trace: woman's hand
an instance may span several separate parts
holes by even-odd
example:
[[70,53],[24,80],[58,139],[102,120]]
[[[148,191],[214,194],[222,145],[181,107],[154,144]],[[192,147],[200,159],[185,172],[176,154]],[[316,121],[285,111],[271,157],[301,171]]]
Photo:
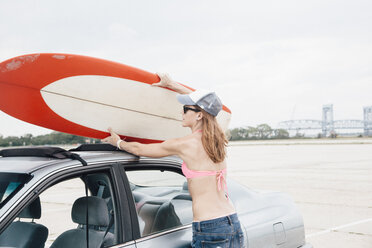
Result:
[[164,73],[155,73],[159,76],[160,80],[158,83],[154,83],[151,85],[155,86],[164,87],[172,89],[175,83],[174,82],[170,77],[168,74]]
[[101,140],[102,142],[111,144],[112,145],[116,147],[117,145],[117,143],[120,139],[119,135],[117,135],[114,131],[113,132],[111,128],[108,128],[108,132],[109,132],[111,136],[105,138]]
[[155,73],[159,76],[160,80],[158,83],[154,83],[151,85],[155,86],[168,88],[180,94],[190,94],[192,91],[184,86],[172,80],[168,74],[162,73]]

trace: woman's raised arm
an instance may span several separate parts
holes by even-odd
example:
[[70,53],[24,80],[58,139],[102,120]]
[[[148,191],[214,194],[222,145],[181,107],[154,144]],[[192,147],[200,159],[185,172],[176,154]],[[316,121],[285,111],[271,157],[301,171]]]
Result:
[[135,155],[139,156],[154,157],[154,158],[167,156],[176,155],[180,156],[182,152],[183,148],[184,140],[183,138],[179,138],[167,140],[161,143],[146,144],[142,144],[138,142],[128,142],[121,140],[119,136],[110,128],[107,130],[110,132],[111,136],[105,138],[101,142],[109,143],[114,146],[117,146],[119,149],[124,150]]
[[151,84],[154,86],[165,87],[173,90],[180,94],[188,94],[192,92],[193,91],[184,86],[172,80],[169,76],[169,75],[162,73],[157,73],[160,79],[161,80],[157,83]]

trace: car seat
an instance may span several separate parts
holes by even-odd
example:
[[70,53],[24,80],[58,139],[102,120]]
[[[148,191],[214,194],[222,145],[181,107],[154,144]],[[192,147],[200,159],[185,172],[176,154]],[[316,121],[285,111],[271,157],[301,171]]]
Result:
[[[87,178],[88,187],[91,193],[93,191],[93,195],[102,198],[106,201],[109,213],[109,215],[112,215],[114,211],[113,207],[113,203],[112,199],[109,184],[110,186],[110,181],[109,177],[105,174],[103,173],[99,173],[101,174],[96,174],[88,175]],[[114,219],[112,219],[112,224],[109,230],[110,233],[114,233],[115,229],[115,226]]]
[[88,210],[89,218],[88,216],[89,232],[89,247],[93,247],[95,248],[100,247],[103,243],[102,247],[113,245],[114,241],[114,235],[109,232],[104,236],[110,222],[108,208],[105,200],[96,196],[80,197],[74,202],[71,213],[72,219],[73,222],[79,224],[78,228],[69,230],[63,233],[52,243],[51,248],[63,248],[67,247],[72,248],[76,247],[77,248],[86,247],[86,219],[87,203],[88,205]]
[[151,229],[151,233],[157,232],[160,231],[179,226],[183,225],[180,221],[180,220],[175,211],[174,206],[171,201],[166,201],[168,202],[163,203],[158,210],[154,218],[153,224]]
[[0,236],[0,246],[3,247],[33,248],[43,248],[46,240],[48,236],[48,229],[44,226],[40,224],[35,223],[33,219],[40,219],[41,215],[41,206],[39,196],[21,212],[18,217],[21,218],[29,218],[33,220],[30,222],[14,221]]
[[142,235],[143,236],[156,232],[168,229],[174,227],[182,225],[179,218],[176,213],[173,205],[172,200],[160,199],[162,198],[156,199],[150,196],[150,199],[144,201],[139,203],[137,208],[138,214],[141,220],[144,221],[144,225]]

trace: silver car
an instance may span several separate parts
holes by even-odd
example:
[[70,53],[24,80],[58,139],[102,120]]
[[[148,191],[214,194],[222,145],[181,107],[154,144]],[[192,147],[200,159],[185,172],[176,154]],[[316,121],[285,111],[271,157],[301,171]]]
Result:
[[[121,151],[117,151],[115,147],[106,144],[84,145],[69,151],[53,147],[36,147],[0,150],[0,247],[50,247],[54,248],[65,247],[134,247],[138,248],[157,247],[175,248],[191,246],[192,232],[191,226],[192,218],[192,200],[188,191],[187,180],[182,174],[181,167],[182,161],[177,157],[152,158],[140,157]],[[245,234],[245,247],[254,248],[311,248],[311,245],[305,242],[303,219],[292,199],[286,194],[279,192],[271,192],[253,191],[228,178],[229,195],[235,206]]]

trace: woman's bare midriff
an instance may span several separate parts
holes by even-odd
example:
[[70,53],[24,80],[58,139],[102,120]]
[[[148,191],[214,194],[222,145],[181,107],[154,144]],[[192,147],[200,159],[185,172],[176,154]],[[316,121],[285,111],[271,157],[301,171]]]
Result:
[[193,216],[193,221],[196,222],[213,219],[221,217],[235,213],[236,211],[230,199],[226,198],[223,188],[220,190],[218,190],[217,185],[217,181],[216,176],[207,176],[198,178],[188,179],[189,192],[192,198]]

